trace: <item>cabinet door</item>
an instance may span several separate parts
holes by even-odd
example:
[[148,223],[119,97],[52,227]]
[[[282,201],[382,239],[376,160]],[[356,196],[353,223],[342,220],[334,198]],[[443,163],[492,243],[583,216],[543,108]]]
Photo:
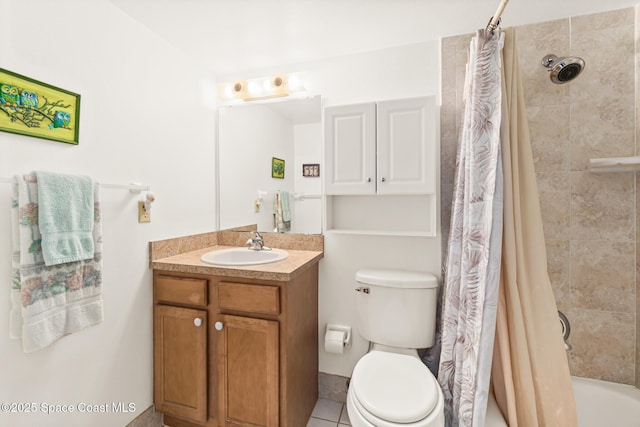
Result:
[[154,402],[157,410],[164,413],[189,419],[200,422],[205,422],[207,418],[207,311],[160,305],[154,305]]
[[377,194],[420,194],[436,192],[437,158],[437,150],[435,129],[436,113],[434,97],[417,98],[379,102],[377,108]]
[[361,104],[325,108],[325,194],[375,194],[375,103]]
[[265,320],[227,315],[220,315],[216,324],[216,329],[220,328],[218,338],[220,415],[224,421],[220,426],[254,426],[279,427],[279,353],[278,322]]

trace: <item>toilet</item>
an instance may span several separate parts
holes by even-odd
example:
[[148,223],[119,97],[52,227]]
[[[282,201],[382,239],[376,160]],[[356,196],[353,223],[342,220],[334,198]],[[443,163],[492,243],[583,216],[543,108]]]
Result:
[[370,351],[357,362],[351,378],[347,395],[347,411],[353,427],[444,427],[444,404],[442,391],[436,379],[420,359],[417,350],[432,347],[435,337],[438,282],[436,277],[427,273],[398,270],[363,269],[356,273],[356,307],[358,319],[358,329],[361,336],[370,341]]

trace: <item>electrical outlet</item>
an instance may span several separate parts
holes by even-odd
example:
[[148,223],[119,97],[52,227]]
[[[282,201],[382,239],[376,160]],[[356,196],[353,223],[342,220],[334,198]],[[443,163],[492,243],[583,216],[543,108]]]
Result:
[[141,223],[147,223],[151,222],[150,211],[151,210],[146,210],[144,207],[144,202],[142,201],[138,201],[138,222]]

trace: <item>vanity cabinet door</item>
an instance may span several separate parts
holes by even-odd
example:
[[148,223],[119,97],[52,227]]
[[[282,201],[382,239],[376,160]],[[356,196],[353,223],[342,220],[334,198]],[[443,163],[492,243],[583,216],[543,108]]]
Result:
[[218,359],[220,415],[223,421],[222,426],[254,426],[279,427],[279,351],[278,322],[274,321],[227,315],[219,315],[216,323],[218,347]]
[[164,413],[199,422],[206,422],[207,415],[207,311],[163,305],[154,305],[154,402],[157,410]]

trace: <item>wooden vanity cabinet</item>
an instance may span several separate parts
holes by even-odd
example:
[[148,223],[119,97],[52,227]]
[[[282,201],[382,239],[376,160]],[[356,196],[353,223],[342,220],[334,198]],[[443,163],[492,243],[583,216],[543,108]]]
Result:
[[[154,332],[155,350],[155,364],[154,373],[156,381],[154,392],[157,411],[169,413],[202,422],[206,421],[207,416],[206,399],[207,393],[206,374],[207,370],[206,331],[207,311],[197,310],[178,307],[159,305],[154,308],[154,324],[157,325]],[[195,326],[194,322],[203,322],[199,327]]]
[[[154,400],[157,411],[164,413],[164,424],[171,427],[229,427],[233,426],[298,427],[306,425],[317,399],[318,358],[317,289],[318,267],[317,263],[290,281],[277,281],[225,276],[215,276],[154,270]],[[201,327],[196,326],[196,318],[202,319]]]
[[227,426],[247,425],[248,426],[279,426],[279,369],[278,322],[276,321],[229,315],[222,315],[218,318],[224,323],[218,338],[219,405],[219,412],[223,421],[220,425]]
[[154,286],[154,351],[154,399],[156,410],[202,422],[207,420],[207,323],[208,313],[206,309],[206,280],[157,276]]

